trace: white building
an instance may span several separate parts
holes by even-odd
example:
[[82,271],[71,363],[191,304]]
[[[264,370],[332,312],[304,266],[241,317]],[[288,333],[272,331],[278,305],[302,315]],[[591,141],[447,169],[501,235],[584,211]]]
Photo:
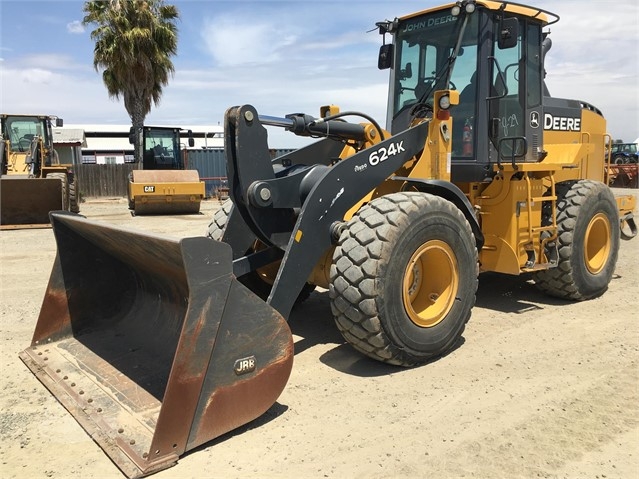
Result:
[[[129,133],[131,125],[77,124],[69,124],[59,128],[53,128],[54,136],[66,136],[65,132],[74,131],[80,131],[84,132],[84,141],[81,148],[82,163],[113,164],[121,164],[134,161],[133,146],[129,142]],[[178,126],[185,131],[182,135],[184,149],[220,149],[224,147],[223,136],[223,127],[219,126]],[[194,148],[188,148],[187,130],[191,130],[195,143]]]

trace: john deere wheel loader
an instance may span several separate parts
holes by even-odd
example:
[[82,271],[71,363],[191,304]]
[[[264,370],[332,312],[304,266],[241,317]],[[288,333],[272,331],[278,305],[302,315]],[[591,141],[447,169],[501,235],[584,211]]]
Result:
[[[186,151],[182,151],[180,147],[180,128],[145,126],[138,131],[141,148],[142,168],[133,170],[129,177],[128,186],[128,204],[133,214],[194,214],[199,212],[201,203],[205,193],[205,184],[200,179],[197,170],[185,170],[185,161]],[[132,126],[129,141],[135,143],[135,130]],[[189,129],[189,146],[194,146],[194,141]]]
[[60,164],[57,153],[53,148],[52,122],[59,127],[63,125],[63,119],[54,116],[13,114],[0,114],[0,161],[2,177],[0,181],[0,229],[6,229],[49,226],[49,211],[65,210],[77,213],[79,209],[76,192],[77,182],[70,165]]
[[[231,202],[217,214],[206,237],[173,239],[127,231],[69,214],[51,214],[59,250],[31,345],[20,357],[130,478],[146,474],[172,465],[185,452],[259,416],[271,406],[285,386],[293,365],[293,341],[286,319],[302,291],[310,286],[327,287],[337,327],[352,346],[371,358],[401,366],[414,366],[445,354],[458,342],[473,309],[480,270],[528,276],[546,293],[571,300],[585,300],[605,293],[614,271],[621,239],[636,235],[631,197],[615,198],[603,181],[606,122],[599,109],[582,101],[553,98],[545,91],[542,59],[549,44],[541,30],[559,18],[548,11],[513,3],[467,0],[378,23],[380,33],[394,39],[380,48],[379,67],[391,69],[387,130],[364,114],[323,107],[319,118],[300,113],[281,118],[262,115],[251,105],[232,107],[225,114],[225,145]],[[265,124],[324,139],[271,161]],[[362,123],[344,122],[346,117],[361,117]]]

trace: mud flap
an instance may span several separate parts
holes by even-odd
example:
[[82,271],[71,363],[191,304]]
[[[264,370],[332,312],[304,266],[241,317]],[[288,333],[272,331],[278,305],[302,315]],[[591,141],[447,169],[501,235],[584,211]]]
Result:
[[62,182],[57,178],[2,178],[0,185],[0,229],[7,229],[38,227],[50,227],[49,218],[49,212],[63,209]]
[[183,453],[253,420],[269,409],[278,398],[290,375],[293,359],[293,340],[285,319],[236,280],[232,273],[231,247],[204,237],[179,240],[125,230],[87,220],[77,215],[57,211],[51,215],[58,251],[31,345],[20,354],[21,359],[129,478],[140,477],[173,465]]

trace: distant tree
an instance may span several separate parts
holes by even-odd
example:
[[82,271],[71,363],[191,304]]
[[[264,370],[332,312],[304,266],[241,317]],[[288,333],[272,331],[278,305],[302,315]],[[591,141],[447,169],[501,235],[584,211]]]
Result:
[[[97,0],[85,2],[83,9],[84,15],[83,22],[85,26],[95,24],[95,28],[91,33],[91,39],[95,41],[94,54],[94,66],[97,72],[102,71],[102,78],[110,96],[118,99],[122,97],[135,131],[140,131],[153,103],[156,107],[160,101],[163,87],[167,85],[174,72],[174,67],[171,57],[177,53],[177,28],[175,23],[179,16],[177,8],[171,5],[165,5],[163,0]],[[136,161],[141,161],[140,154],[139,136],[136,134],[135,149]]]

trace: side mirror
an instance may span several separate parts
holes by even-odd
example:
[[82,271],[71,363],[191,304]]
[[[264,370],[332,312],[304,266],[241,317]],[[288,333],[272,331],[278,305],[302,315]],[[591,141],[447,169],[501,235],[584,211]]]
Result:
[[134,144],[135,142],[135,138],[134,127],[130,127],[129,136],[129,142],[130,144]]
[[61,118],[56,118],[55,126],[58,127],[63,127],[63,119]]
[[507,49],[516,47],[519,35],[519,22],[517,18],[512,17],[510,18],[501,18],[499,24],[499,30],[500,28],[498,43],[499,49]]
[[378,59],[378,69],[382,70],[391,68],[393,61],[393,44],[385,44],[380,47]]
[[194,141],[193,134],[192,130],[188,130],[188,143],[189,147],[194,147],[195,142]]

